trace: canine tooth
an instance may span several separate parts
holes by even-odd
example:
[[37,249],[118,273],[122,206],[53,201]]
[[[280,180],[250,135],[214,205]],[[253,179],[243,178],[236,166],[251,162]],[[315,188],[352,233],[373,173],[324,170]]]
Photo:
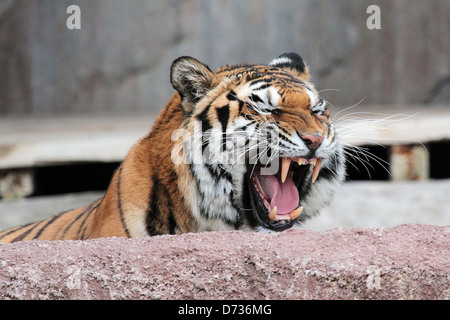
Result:
[[286,179],[287,175],[288,174],[291,162],[291,159],[289,158],[282,158],[281,167],[281,179],[282,183],[284,183]]
[[277,211],[277,207],[275,206],[272,210],[269,215],[269,219],[272,221],[274,221],[276,217]]
[[318,176],[320,170],[321,164],[321,160],[319,157],[317,160],[316,158],[315,164],[313,170],[312,178],[312,182],[313,184],[316,180]]
[[299,216],[302,212],[303,210],[303,206],[301,206],[294,210],[289,214],[290,219],[293,220]]

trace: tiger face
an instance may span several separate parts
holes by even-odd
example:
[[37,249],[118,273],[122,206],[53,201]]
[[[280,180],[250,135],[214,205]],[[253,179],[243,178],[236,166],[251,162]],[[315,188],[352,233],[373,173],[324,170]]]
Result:
[[191,173],[193,182],[181,182],[180,188],[184,193],[185,199],[190,199],[190,205],[200,230],[248,229],[282,231],[297,225],[318,212],[330,199],[345,178],[345,157],[325,102],[319,95],[310,80],[308,68],[301,57],[294,53],[287,53],[280,56],[267,65],[230,65],[213,72],[208,67],[191,57],[182,57],[174,61],[171,71],[171,83],[180,95],[184,118],[181,135],[175,135],[180,142],[172,160],[179,166],[186,166]]

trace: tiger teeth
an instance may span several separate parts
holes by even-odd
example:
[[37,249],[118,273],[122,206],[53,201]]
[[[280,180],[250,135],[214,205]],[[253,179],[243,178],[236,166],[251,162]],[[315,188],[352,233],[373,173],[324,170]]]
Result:
[[289,216],[292,221],[293,220],[297,218],[302,212],[303,210],[303,206],[302,206],[289,213]]
[[281,179],[282,183],[284,183],[286,179],[287,175],[288,174],[291,162],[291,159],[289,158],[282,158],[281,165]]
[[274,221],[276,217],[277,213],[277,207],[275,206],[272,210],[269,215],[269,219],[272,221]]
[[[299,165],[305,165],[309,164],[313,166],[314,167],[313,169],[312,182],[313,184],[316,180],[320,171],[321,165],[321,159],[317,158],[310,160],[309,161],[301,157],[297,159],[298,166]],[[289,172],[290,166],[292,159],[290,158],[282,158],[281,161],[281,180],[283,184],[286,180],[287,176]]]
[[[312,177],[312,182],[313,184],[316,180],[318,176],[321,166],[321,159],[319,158],[314,160],[314,165]],[[311,163],[313,163],[312,161]]]
[[275,206],[272,210],[269,215],[269,219],[272,221],[288,220],[293,220],[297,218],[302,212],[303,210],[303,206],[301,206],[294,210],[288,215],[278,215],[277,217],[277,207]]
[[289,216],[281,215],[280,215],[276,217],[275,220],[276,221],[280,221],[284,220],[286,221],[290,221],[290,220]]

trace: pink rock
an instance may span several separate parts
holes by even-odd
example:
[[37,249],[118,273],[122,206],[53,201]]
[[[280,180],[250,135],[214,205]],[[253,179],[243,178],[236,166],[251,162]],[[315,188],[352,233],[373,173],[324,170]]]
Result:
[[160,236],[143,239],[112,238],[83,241],[37,241],[0,245],[0,299],[353,299],[450,299],[450,226],[444,227],[408,224],[386,229],[350,229],[337,228],[322,232],[303,230],[291,230],[274,234],[234,232],[213,232],[175,236]]

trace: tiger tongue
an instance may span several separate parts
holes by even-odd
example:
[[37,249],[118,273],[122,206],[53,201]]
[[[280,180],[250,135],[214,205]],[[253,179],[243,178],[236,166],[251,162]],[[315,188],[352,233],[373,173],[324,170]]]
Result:
[[299,204],[299,195],[298,190],[295,185],[292,179],[292,175],[287,175],[286,179],[284,183],[282,183],[280,174],[272,175],[260,175],[258,174],[257,178],[264,194],[270,202],[271,208],[277,207],[277,214],[288,214],[297,208]]

